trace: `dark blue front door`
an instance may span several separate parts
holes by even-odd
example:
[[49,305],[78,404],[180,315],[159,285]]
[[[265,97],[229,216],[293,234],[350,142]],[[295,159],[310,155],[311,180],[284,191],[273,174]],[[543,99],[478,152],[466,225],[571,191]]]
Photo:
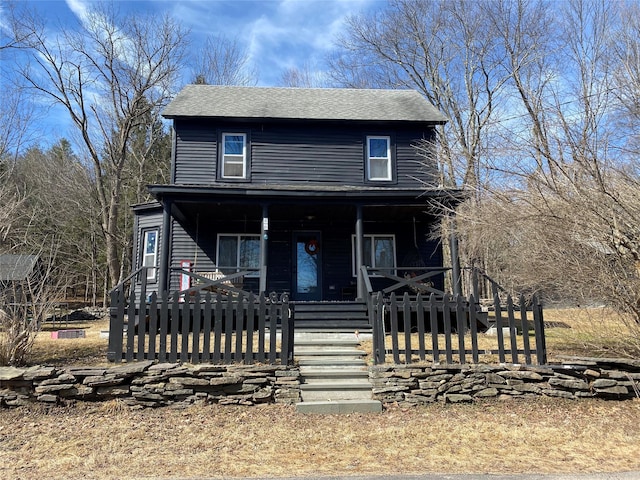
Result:
[[293,255],[294,259],[293,266],[293,299],[299,301],[317,301],[322,300],[322,287],[321,283],[322,275],[321,268],[322,264],[321,259],[321,237],[320,232],[294,232],[294,237],[293,241],[294,249]]

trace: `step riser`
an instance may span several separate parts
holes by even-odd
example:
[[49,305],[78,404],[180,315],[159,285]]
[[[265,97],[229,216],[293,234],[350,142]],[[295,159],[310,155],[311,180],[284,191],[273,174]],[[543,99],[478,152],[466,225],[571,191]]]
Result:
[[382,410],[382,406],[380,402],[370,400],[354,401],[350,401],[341,401],[329,402],[325,401],[302,403],[297,404],[296,409],[298,413],[311,414],[338,414],[361,413],[380,413]]

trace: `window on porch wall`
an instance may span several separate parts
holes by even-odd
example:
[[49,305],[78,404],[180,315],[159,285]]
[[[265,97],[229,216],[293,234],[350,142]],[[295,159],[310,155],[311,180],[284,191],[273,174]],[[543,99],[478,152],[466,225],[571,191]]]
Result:
[[[368,267],[381,269],[383,273],[396,275],[396,256],[395,235],[364,235],[363,258],[364,265]],[[352,270],[353,276],[357,276],[356,257],[356,236],[352,235]]]
[[260,257],[260,235],[234,234],[218,234],[217,255],[216,263],[219,270],[225,274],[230,274],[246,270],[255,270],[246,276],[259,276],[258,272]]
[[146,276],[147,280],[156,280],[156,268],[158,240],[158,230],[154,229],[152,230],[145,230],[143,237],[142,261],[141,263],[143,267],[155,267],[146,269]]

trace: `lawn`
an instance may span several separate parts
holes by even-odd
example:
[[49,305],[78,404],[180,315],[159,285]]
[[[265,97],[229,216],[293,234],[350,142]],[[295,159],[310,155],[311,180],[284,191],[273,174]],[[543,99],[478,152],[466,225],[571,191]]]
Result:
[[640,401],[608,402],[595,400],[575,401],[541,399],[537,400],[450,405],[436,404],[407,409],[392,407],[378,415],[297,415],[292,407],[271,405],[262,407],[196,406],[183,410],[165,409],[132,411],[116,403],[81,405],[71,408],[0,410],[0,478],[64,478],[125,479],[129,478],[268,477],[299,475],[355,475],[403,473],[522,473],[640,471],[640,429],[636,426],[640,413]]

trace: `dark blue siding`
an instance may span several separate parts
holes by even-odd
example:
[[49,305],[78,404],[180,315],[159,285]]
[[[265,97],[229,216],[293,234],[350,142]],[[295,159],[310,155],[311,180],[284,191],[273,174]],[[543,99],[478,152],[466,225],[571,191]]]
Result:
[[216,182],[216,168],[217,142],[221,132],[242,130],[249,133],[251,153],[250,182],[261,184],[270,184],[365,185],[365,140],[368,135],[390,135],[394,149],[396,169],[394,182],[379,182],[378,185],[408,188],[421,188],[432,180],[437,168],[418,156],[412,145],[418,140],[433,137],[433,130],[429,128],[405,127],[396,126],[385,128],[362,125],[336,124],[332,125],[307,123],[285,124],[270,123],[260,124],[229,123],[225,125],[208,120],[176,120],[176,161],[175,184],[188,184],[211,185]]

